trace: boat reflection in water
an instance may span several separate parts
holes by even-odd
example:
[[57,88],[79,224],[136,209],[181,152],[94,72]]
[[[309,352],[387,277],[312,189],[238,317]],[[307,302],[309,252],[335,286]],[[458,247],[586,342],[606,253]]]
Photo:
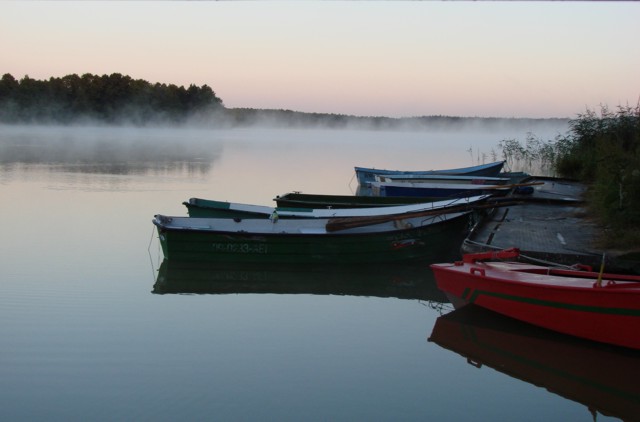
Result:
[[382,297],[413,299],[442,303],[449,303],[444,293],[437,289],[433,275],[426,264],[411,266],[404,265],[379,267],[355,266],[302,266],[230,264],[223,264],[171,261],[164,259],[158,271],[158,275],[152,292],[158,294],[224,294],[247,293],[338,295]]
[[485,365],[508,375],[544,388],[565,398],[584,404],[595,418],[597,413],[626,420],[638,420],[640,416],[640,384],[637,379],[640,372],[640,352],[580,339],[560,334],[511,319],[470,304],[437,319],[429,340],[466,358],[468,363],[478,367]]

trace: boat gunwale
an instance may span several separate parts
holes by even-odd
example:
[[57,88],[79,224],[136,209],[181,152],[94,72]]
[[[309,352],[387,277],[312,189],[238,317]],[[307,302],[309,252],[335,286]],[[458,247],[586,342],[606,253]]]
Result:
[[367,167],[355,166],[354,168],[356,172],[360,171],[369,173],[370,172],[376,174],[375,171],[384,172],[382,174],[390,172],[396,174],[426,174],[458,175],[461,172],[479,171],[498,167],[502,168],[506,162],[505,160],[472,166],[451,169],[433,170],[396,170],[371,167]]

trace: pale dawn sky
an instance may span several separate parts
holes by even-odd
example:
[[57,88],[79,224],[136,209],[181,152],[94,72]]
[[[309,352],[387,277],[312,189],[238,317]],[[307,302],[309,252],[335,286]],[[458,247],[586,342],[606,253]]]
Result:
[[86,73],[101,74],[119,73],[154,83],[209,85],[228,107],[270,108],[312,112],[399,117],[437,115],[495,117],[572,117],[588,108],[596,109],[600,106],[636,105],[640,98],[640,3],[628,2],[262,2],[125,2],[41,2],[1,1],[0,6],[0,73],[39,79]]

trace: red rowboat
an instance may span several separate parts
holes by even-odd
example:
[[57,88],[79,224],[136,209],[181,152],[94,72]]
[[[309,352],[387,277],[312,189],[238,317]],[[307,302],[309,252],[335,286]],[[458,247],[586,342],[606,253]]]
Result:
[[445,292],[456,308],[471,303],[516,319],[562,333],[605,343],[636,349],[640,349],[640,276],[623,275],[594,272],[588,267],[572,270],[562,269],[516,262],[482,262],[489,259],[514,259],[520,254],[518,249],[510,249],[506,251],[464,255],[463,260],[453,263],[431,265],[438,287]]

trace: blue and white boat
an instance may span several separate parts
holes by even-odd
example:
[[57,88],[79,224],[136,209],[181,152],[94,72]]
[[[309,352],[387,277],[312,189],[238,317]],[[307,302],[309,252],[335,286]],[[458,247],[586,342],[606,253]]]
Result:
[[469,176],[465,175],[437,175],[404,174],[400,175],[375,175],[375,182],[425,182],[447,184],[462,184],[485,185],[496,185],[507,184],[512,180],[508,177]]
[[360,167],[355,167],[356,176],[360,186],[369,186],[370,183],[375,181],[376,175],[452,175],[480,176],[497,177],[502,170],[505,162],[503,161],[496,162],[469,167],[438,170],[414,171],[391,170]]

